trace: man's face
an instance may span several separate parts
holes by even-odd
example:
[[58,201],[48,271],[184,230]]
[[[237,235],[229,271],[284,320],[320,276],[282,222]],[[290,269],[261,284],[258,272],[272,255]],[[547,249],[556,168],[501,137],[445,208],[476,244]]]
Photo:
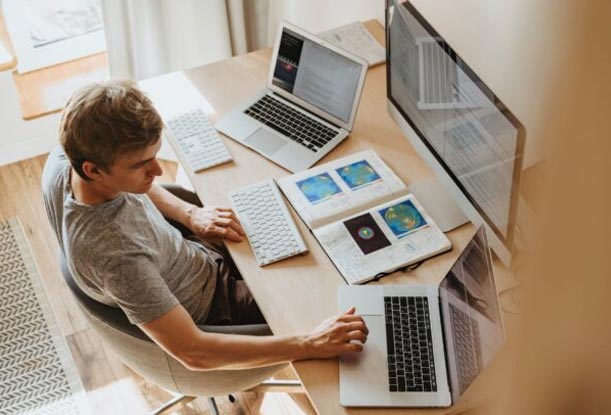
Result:
[[118,155],[114,164],[109,168],[107,173],[103,174],[103,180],[105,187],[118,192],[140,193],[139,194],[148,192],[151,188],[155,177],[161,175],[163,171],[156,157],[161,145],[161,138],[157,142],[143,149],[122,155]]

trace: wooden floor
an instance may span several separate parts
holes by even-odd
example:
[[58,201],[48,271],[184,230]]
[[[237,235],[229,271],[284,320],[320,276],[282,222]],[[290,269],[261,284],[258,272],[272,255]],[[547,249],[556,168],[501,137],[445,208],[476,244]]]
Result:
[[[58,262],[58,242],[47,220],[41,192],[41,174],[47,155],[0,167],[0,221],[15,216],[19,217],[31,246],[55,317],[66,340],[78,369],[93,414],[133,415],[144,414],[157,407],[171,397],[169,393],[146,381],[123,365],[107,350],[82,316],[61,277]],[[284,393],[236,393],[237,403],[232,403],[225,397],[216,398],[221,414],[310,414],[315,413],[304,394],[291,395]],[[200,398],[173,413],[183,415],[208,414],[206,399]],[[163,162],[164,173],[159,182],[173,182],[176,174],[177,163]],[[279,378],[296,378],[290,368],[279,374]]]

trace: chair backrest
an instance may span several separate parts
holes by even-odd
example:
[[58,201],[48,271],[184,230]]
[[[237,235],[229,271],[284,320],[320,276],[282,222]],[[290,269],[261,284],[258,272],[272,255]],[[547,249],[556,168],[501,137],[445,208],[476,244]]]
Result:
[[87,310],[89,314],[98,318],[114,328],[126,334],[142,340],[152,342],[148,336],[136,325],[131,324],[125,314],[121,309],[104,304],[97,301],[88,296],[78,285],[72,276],[66,264],[65,258],[61,254],[60,265],[64,280],[70,290],[77,300],[81,307]]

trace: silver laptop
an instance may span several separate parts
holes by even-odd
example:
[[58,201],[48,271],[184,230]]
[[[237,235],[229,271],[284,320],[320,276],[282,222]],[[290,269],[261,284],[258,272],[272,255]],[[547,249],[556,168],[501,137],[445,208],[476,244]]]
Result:
[[219,120],[215,126],[221,132],[256,151],[293,173],[310,167],[346,138],[352,130],[368,65],[366,61],[326,42],[290,24],[282,22],[271,60],[267,89]]
[[342,355],[340,359],[340,403],[345,406],[408,407],[446,407],[456,401],[502,346],[504,333],[496,291],[489,249],[484,228],[481,227],[438,287],[397,285],[357,286],[341,286],[338,290],[340,311],[355,305],[356,312],[364,317],[369,333],[363,352]]

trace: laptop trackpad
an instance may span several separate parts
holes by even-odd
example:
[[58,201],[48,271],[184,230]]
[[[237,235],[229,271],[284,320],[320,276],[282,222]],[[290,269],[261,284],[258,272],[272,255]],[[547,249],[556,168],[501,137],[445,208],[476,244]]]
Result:
[[285,140],[281,138],[274,135],[274,134],[263,128],[260,128],[244,140],[246,144],[260,151],[268,156],[272,156],[284,146],[288,144]]

